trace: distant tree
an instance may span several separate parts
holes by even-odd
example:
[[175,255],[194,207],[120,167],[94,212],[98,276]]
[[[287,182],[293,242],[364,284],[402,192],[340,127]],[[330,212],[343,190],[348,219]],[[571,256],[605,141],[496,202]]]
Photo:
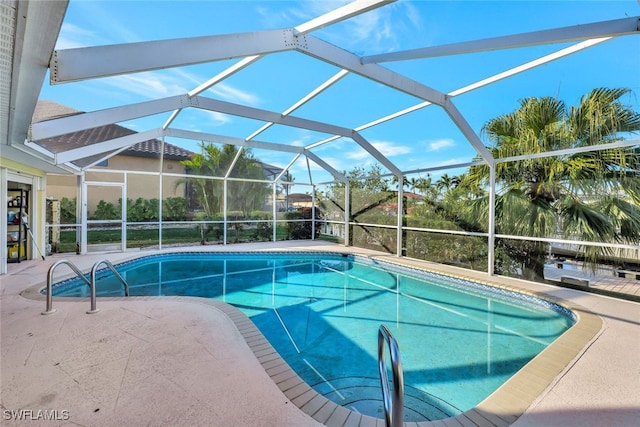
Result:
[[445,173],[441,177],[436,183],[436,187],[442,198],[446,196],[449,191],[454,188],[460,184],[460,178],[456,176],[452,177]]

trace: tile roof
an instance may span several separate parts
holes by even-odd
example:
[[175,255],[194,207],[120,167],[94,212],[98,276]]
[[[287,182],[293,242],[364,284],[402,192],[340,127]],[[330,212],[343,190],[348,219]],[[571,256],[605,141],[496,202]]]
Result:
[[[116,124],[107,125],[71,133],[34,142],[46,148],[53,153],[57,153],[109,140],[136,133],[132,130]],[[37,102],[32,121],[34,123],[82,113],[82,112],[54,102],[41,100]],[[120,153],[123,155],[139,157],[158,158],[161,150],[161,141],[157,139],[152,139],[135,144]],[[176,160],[185,160],[190,158],[194,153],[169,143],[165,143],[164,151],[165,159]],[[80,167],[86,166],[114,152],[106,153],[81,159],[72,163]]]

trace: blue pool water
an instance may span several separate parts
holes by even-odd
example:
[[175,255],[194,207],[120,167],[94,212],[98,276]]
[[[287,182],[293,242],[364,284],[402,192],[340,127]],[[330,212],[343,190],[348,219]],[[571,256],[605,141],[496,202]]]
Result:
[[[116,266],[129,285],[131,296],[184,295],[214,298],[231,304],[248,315],[280,354],[301,377],[317,391],[338,404],[378,418],[383,418],[380,383],[377,364],[377,334],[380,324],[385,324],[399,343],[405,379],[405,421],[436,420],[456,415],[475,406],[485,398],[574,323],[572,314],[559,306],[534,298],[482,285],[363,258],[336,254],[286,253],[186,253],[146,257]],[[85,283],[77,279],[59,283],[54,288],[54,296],[88,297],[89,291]],[[122,284],[106,272],[97,276],[97,296],[123,296]]]

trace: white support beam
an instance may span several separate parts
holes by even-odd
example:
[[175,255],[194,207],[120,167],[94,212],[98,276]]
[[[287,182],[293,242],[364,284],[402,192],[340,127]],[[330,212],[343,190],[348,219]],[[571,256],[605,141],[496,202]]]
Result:
[[475,133],[469,124],[457,108],[449,97],[444,107],[445,111],[475,149],[482,158],[491,166],[495,164],[495,160],[492,155],[484,145],[480,139]]
[[315,186],[312,187],[312,191],[311,214],[311,219],[312,219],[311,223],[312,227],[311,240],[315,240],[316,234],[316,193]]
[[[211,62],[291,50],[294,46],[287,45],[286,40],[292,36],[293,30],[273,30],[154,41],[68,49],[54,51],[50,64],[50,82],[54,84],[147,71]],[[283,37],[283,32],[290,35]]]
[[415,169],[406,171],[403,172],[405,176],[418,173],[430,173],[432,172],[446,170],[462,168],[467,168],[473,166],[485,165],[486,163],[482,161],[473,161],[471,162],[460,163],[454,164],[443,164],[439,166],[435,166],[431,167]]
[[315,194],[315,187],[312,175],[309,160],[309,156],[305,157],[305,158],[309,180],[310,184],[313,185],[314,192]]
[[612,39],[610,36],[604,38],[592,39],[584,41],[541,57],[518,66],[512,68],[500,73],[495,74],[489,77],[453,91],[447,94],[452,97],[457,96],[488,85],[545,64],[599,44]]
[[188,92],[188,96],[191,97],[198,95],[203,92],[210,88],[216,84],[238,72],[251,64],[255,62],[263,56],[257,55],[253,55],[248,57],[244,58],[240,61],[224,70],[205,82],[194,89]]
[[320,158],[320,157],[313,153],[305,150],[305,154],[308,158],[331,174],[334,178],[341,182],[346,183],[348,182],[348,178],[340,172],[339,172],[330,165]]
[[55,154],[48,149],[36,143],[28,141],[24,141],[23,147],[27,149],[28,150],[32,150],[39,153],[40,154],[46,159],[49,161],[53,161],[55,156]]
[[344,214],[344,228],[345,226],[344,235],[345,235],[344,242],[345,246],[350,246],[350,220],[351,212],[350,208],[351,204],[351,194],[350,181],[347,180],[345,184]]
[[403,235],[404,209],[404,176],[400,175],[398,178],[397,195],[397,210],[396,214],[397,218],[396,246],[396,257],[402,257],[406,243],[403,239]]
[[[118,115],[122,121],[137,118],[118,109],[126,107],[120,107],[117,109],[113,109],[62,118],[34,124],[31,131],[31,138],[36,140],[84,129],[98,125],[108,124],[112,118]],[[460,95],[523,72],[607,41],[612,38],[599,38],[585,41],[549,54],[455,90],[446,94],[452,97]],[[432,105],[428,100],[360,126],[355,129],[357,132]],[[286,110],[283,114],[288,114],[346,75],[347,70],[341,70],[311,93]],[[155,107],[144,104],[131,104],[126,111],[142,114],[148,107],[152,113],[157,111]],[[306,146],[308,150],[338,139],[341,135],[336,135]],[[269,122],[251,135],[246,139],[251,139],[271,126],[273,122]],[[181,110],[175,110],[163,127],[165,130]],[[164,100],[150,101],[154,103],[159,102],[173,102],[171,97]],[[180,104],[189,104],[188,99],[181,99]],[[105,119],[97,117],[105,113]],[[236,64],[239,68],[241,64]]]
[[[499,73],[493,75],[455,90],[448,93],[447,96],[452,97],[458,96],[474,90],[545,64],[612,39],[608,36],[607,38],[591,39],[560,50]],[[354,129],[358,132],[427,107],[433,104],[427,100],[417,104],[398,111],[359,126]],[[341,136],[333,136],[305,146],[308,149],[323,145],[339,138]]]
[[319,146],[323,145],[338,139],[342,137],[339,135],[335,135],[317,142],[309,144],[304,147],[307,149],[312,149]]
[[130,146],[135,144],[162,136],[162,129],[158,128],[143,132],[127,135],[123,137],[113,139],[58,153],[55,156],[55,163],[58,164],[70,162],[91,156],[96,155]]
[[3,159],[7,159],[33,167],[47,173],[60,174],[67,174],[74,169],[67,166],[68,165],[59,166],[54,164],[54,155],[44,152],[41,148],[35,149],[30,143],[29,145],[22,143],[24,144],[4,145],[0,145],[0,152]]
[[242,69],[259,59],[258,55],[243,60],[186,94],[169,97],[107,109],[40,122],[32,125],[30,135],[30,140],[39,140],[87,129],[125,121],[166,112],[174,110],[170,117],[165,123],[163,128],[167,128],[183,108],[193,106],[191,98],[225,78]]
[[[256,55],[245,58],[213,77],[187,93],[187,96],[192,97],[201,93],[207,90],[216,84],[227,78],[251,64],[261,57]],[[172,113],[168,120],[165,123],[162,128],[167,129],[183,109],[175,109]]]
[[572,148],[545,152],[521,155],[518,156],[504,157],[496,159],[496,163],[503,163],[526,160],[540,158],[563,156],[586,152],[600,151],[612,149],[626,148],[636,146],[640,146],[640,140],[625,140],[617,142]]
[[337,9],[331,11],[296,27],[295,26],[296,34],[305,34],[347,19],[369,11],[382,6],[397,1],[395,0],[359,0],[347,4]]
[[31,130],[31,140],[39,140],[96,127],[175,110],[189,106],[206,110],[225,113],[238,116],[326,133],[351,137],[353,131],[350,129],[321,122],[290,116],[284,116],[279,113],[199,96],[179,95],[155,100],[65,117],[57,119],[35,123]]
[[[87,165],[82,167],[81,170],[88,170],[92,168],[98,164],[114,156],[119,154],[129,148],[129,146],[125,146],[117,150],[108,152],[108,154],[107,154],[102,157],[101,157]],[[160,158],[162,163],[162,161],[164,156]],[[164,150],[161,151],[164,152]]]
[[244,147],[240,146],[237,151],[235,156],[227,171],[226,172],[224,177],[225,181],[229,178],[237,162],[241,156],[243,151],[244,151]]
[[191,105],[190,98],[186,95],[180,95],[144,102],[131,104],[118,107],[89,112],[36,123],[31,126],[30,139],[35,141],[74,132],[148,116],[175,110],[175,109],[187,107]]
[[224,144],[229,145],[233,145],[276,151],[294,153],[304,153],[304,147],[292,146],[284,144],[265,142],[253,140],[249,141],[239,138],[222,135],[208,133],[188,130],[173,128],[167,128],[164,133],[165,136],[173,137],[183,139],[196,140]]
[[354,131],[352,137],[356,143],[362,147],[365,150],[373,157],[395,175],[395,176],[400,178],[402,175],[402,171],[385,156],[381,153],[370,143],[363,137],[358,133]]
[[268,122],[326,133],[331,135],[336,134],[344,136],[351,136],[353,131],[351,129],[311,120],[290,116],[284,116],[279,113],[213,99],[199,96],[193,98],[193,106],[201,109],[225,113],[237,116]]
[[[314,98],[335,83],[348,74],[348,70],[340,70],[340,71],[309,93],[283,112],[282,115],[285,116],[290,115],[294,111],[302,106]],[[273,122],[267,122],[267,123],[254,132],[246,138],[249,140],[254,138],[258,135],[266,130],[274,124]]]
[[640,33],[640,17],[631,17],[614,20],[558,28],[476,40],[437,46],[428,47],[363,57],[362,62],[366,64],[384,62],[455,55],[495,50],[515,48],[547,44],[560,43],[606,37],[614,37]]
[[173,111],[170,116],[165,122],[162,127],[162,129],[167,129],[173,122],[177,117],[182,110],[181,108]]
[[[15,7],[15,34],[5,34],[5,29],[13,24],[3,20],[2,58],[3,62],[0,66],[3,74],[2,81],[8,83],[0,98],[0,141],[3,151],[7,145],[19,146],[25,141],[28,127],[31,121],[41,88],[46,76],[49,60],[65,16],[69,1],[26,1],[2,2],[3,19],[8,18],[6,13]],[[9,153],[3,152],[4,156],[10,155],[11,149]]]
[[289,162],[277,176],[275,177],[274,182],[279,182],[285,174],[287,174],[292,165],[301,157],[302,153],[298,153]]
[[342,68],[420,99],[426,100],[438,105],[443,105],[445,101],[445,95],[441,92],[377,64],[363,64],[360,57],[340,48],[312,36],[308,35],[298,37],[296,49],[313,57]]
[[488,236],[488,259],[487,272],[489,276],[493,276],[495,273],[495,236],[496,232],[495,228],[496,202],[496,165],[494,164],[490,166],[489,199],[489,213]]
[[[272,182],[272,220],[271,224],[272,228],[272,241],[275,242],[277,241],[277,189],[276,182]],[[275,270],[274,272],[275,275]],[[274,268],[275,269],[275,265]]]
[[177,138],[205,141],[230,145],[235,145],[247,147],[299,154],[302,153],[339,180],[343,182],[347,181],[346,177],[316,155],[302,147],[253,140],[249,141],[239,138],[180,129],[169,128],[164,131],[164,135]]

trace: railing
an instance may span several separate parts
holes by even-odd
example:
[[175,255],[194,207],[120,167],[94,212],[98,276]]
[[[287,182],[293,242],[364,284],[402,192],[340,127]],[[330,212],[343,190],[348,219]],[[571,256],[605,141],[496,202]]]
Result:
[[54,271],[59,265],[65,264],[69,266],[76,274],[79,277],[86,282],[89,287],[92,288],[91,282],[85,276],[73,263],[67,260],[60,260],[51,265],[48,271],[47,282],[46,309],[45,311],[40,314],[46,315],[54,313],[56,310],[52,308],[52,279]]
[[118,272],[110,261],[104,259],[95,263],[92,269],[91,274],[90,292],[91,308],[87,313],[91,314],[95,313],[99,311],[96,307],[96,275],[98,268],[101,264],[105,264],[121,282],[123,284],[125,296],[129,296],[129,290],[128,285],[126,281]]
[[[402,427],[403,421],[404,389],[402,367],[399,347],[395,339],[385,325],[380,325],[378,335],[378,366],[381,380],[386,427]],[[389,385],[385,360],[385,344],[389,345],[389,350],[391,362],[391,368],[393,376],[393,395],[390,397]]]
[[67,260],[60,260],[54,263],[48,270],[47,281],[46,310],[40,313],[46,315],[54,313],[56,310],[52,308],[52,285],[53,273],[58,266],[64,264],[69,266],[76,274],[80,278],[89,286],[90,290],[91,309],[86,313],[91,314],[100,311],[96,307],[96,275],[98,268],[101,264],[105,264],[123,284],[125,296],[129,296],[129,288],[126,281],[118,272],[110,261],[105,259],[97,262],[94,265],[91,272],[91,280],[88,279],[75,264]]

